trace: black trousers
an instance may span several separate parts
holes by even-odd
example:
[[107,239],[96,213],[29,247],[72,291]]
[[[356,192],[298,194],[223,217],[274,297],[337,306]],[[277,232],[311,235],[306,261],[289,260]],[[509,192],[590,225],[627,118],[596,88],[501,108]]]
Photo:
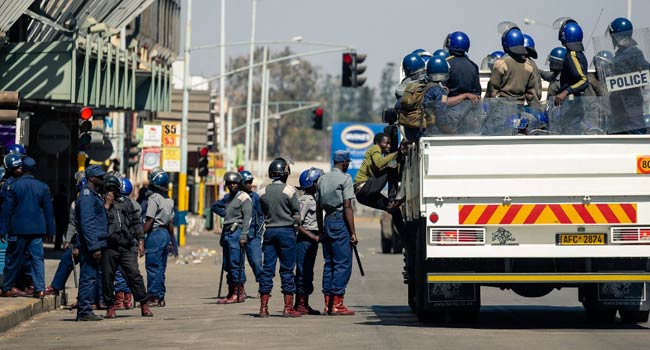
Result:
[[[397,188],[397,169],[390,169],[385,171],[378,177],[369,177],[367,182],[355,184],[354,190],[357,201],[362,204],[379,210],[386,211],[390,201],[395,199]],[[403,217],[399,208],[394,208],[388,211],[392,216],[395,224],[399,232],[404,232],[404,226]],[[389,195],[390,199],[381,193],[381,192],[387,183],[389,187]]]
[[102,254],[103,290],[104,301],[109,307],[115,304],[114,282],[117,269],[121,268],[124,277],[128,286],[131,290],[136,301],[142,302],[146,301],[147,297],[146,290],[143,279],[138,266],[138,254],[135,246],[129,248],[119,247],[113,247],[109,246]]

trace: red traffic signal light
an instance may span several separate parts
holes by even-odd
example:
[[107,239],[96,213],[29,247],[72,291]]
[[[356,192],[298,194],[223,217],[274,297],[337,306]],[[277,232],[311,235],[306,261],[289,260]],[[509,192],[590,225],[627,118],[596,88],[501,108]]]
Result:
[[362,86],[365,82],[367,78],[360,76],[366,71],[366,66],[360,65],[360,63],[364,62],[366,58],[366,54],[359,54],[355,52],[348,52],[342,54],[342,71],[341,82],[343,87],[358,87]]
[[324,112],[323,108],[319,107],[312,111],[313,115],[312,118],[314,125],[313,123],[313,128],[317,130],[322,130],[323,128],[323,118]]
[[209,147],[202,147],[199,151],[199,153],[201,157],[205,157],[207,156],[209,151],[208,148]]
[[353,59],[352,54],[348,53],[344,53],[342,57],[343,59],[343,63],[349,65],[353,63]]
[[314,110],[314,115],[317,117],[323,118],[321,117],[323,117],[323,113],[324,113],[322,108],[319,107]]
[[91,108],[89,107],[83,107],[80,112],[80,118],[85,121],[90,120],[93,116],[93,112]]

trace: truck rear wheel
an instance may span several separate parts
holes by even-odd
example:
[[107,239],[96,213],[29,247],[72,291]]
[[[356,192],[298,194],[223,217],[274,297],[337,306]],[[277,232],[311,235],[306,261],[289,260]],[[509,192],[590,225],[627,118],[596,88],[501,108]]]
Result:
[[649,316],[650,315],[649,310],[644,311],[636,310],[619,310],[619,312],[622,322],[627,323],[641,323],[648,322]]

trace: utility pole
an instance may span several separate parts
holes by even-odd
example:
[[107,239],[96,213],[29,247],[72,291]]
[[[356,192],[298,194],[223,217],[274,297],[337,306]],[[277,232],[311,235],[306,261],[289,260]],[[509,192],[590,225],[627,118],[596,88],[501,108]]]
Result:
[[[189,102],[190,59],[191,23],[192,0],[187,0],[185,39],[184,62],[183,91],[182,117],[181,126],[181,167],[179,177],[178,198],[177,202],[180,219],[185,217],[187,210],[187,174],[188,152],[188,124]],[[185,224],[180,220],[178,238],[179,246],[185,246]]]
[[[219,133],[218,137],[219,151],[223,152],[225,148],[225,84],[225,75],[222,75],[220,79],[219,88]],[[220,72],[225,72],[226,67],[225,60],[225,22],[226,0],[221,0],[221,11],[220,34]]]
[[248,76],[247,106],[246,113],[246,124],[245,147],[244,155],[245,161],[245,168],[249,169],[249,163],[251,144],[251,125],[252,103],[253,77],[254,50],[255,48],[255,36],[256,14],[256,8],[257,0],[252,0],[252,12],[251,33]]
[[267,71],[268,71],[266,62],[268,58],[268,46],[265,46],[263,53],[262,78],[262,85],[260,102],[259,125],[258,152],[258,167],[257,171],[260,178],[263,178],[263,156],[262,154],[265,149],[264,148],[265,133],[264,133],[266,121],[265,117],[267,109],[267,96],[266,91],[268,82],[267,81]]

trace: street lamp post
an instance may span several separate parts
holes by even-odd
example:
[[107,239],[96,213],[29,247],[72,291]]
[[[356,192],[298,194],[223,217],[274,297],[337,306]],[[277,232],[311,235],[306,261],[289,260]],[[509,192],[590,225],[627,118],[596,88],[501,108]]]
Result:
[[[187,209],[187,183],[188,143],[188,124],[189,100],[190,60],[191,23],[192,0],[187,0],[185,38],[184,65],[183,88],[183,100],[181,126],[181,167],[179,175],[178,200],[178,204],[179,217],[186,215]],[[178,242],[180,246],[184,246],[185,242],[185,226],[182,220],[179,220],[179,225]]]
[[254,50],[255,46],[255,34],[256,10],[257,0],[252,0],[252,11],[251,34],[249,59],[248,80],[247,102],[246,117],[246,124],[247,126],[245,144],[245,168],[249,167],[251,135],[251,130],[250,126],[252,109],[252,101],[253,79]]
[[[219,87],[220,91],[219,96],[219,139],[217,144],[220,145],[219,150],[221,152],[223,152],[224,145],[225,131],[225,80],[225,76],[220,77],[220,83]],[[226,0],[221,0],[221,12],[220,35],[220,71],[223,72],[225,71],[225,11],[226,9],[225,4]]]

